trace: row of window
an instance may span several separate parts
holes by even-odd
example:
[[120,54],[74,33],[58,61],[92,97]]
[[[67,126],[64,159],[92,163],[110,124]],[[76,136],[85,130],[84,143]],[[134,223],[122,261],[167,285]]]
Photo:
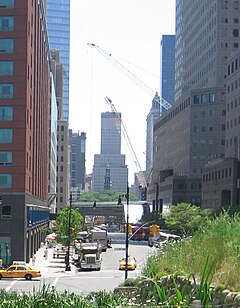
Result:
[[216,101],[216,97],[215,93],[207,93],[209,94],[194,95],[193,99],[193,103],[195,104],[204,103],[215,103]]
[[203,182],[208,182],[221,179],[229,177],[233,176],[232,175],[232,168],[230,167],[228,168],[227,168],[213,172],[209,173],[203,175]]
[[[212,126],[207,127],[203,126],[202,127],[194,126],[193,128],[193,132],[212,132],[214,131],[214,127]],[[222,131],[225,131],[225,124],[222,124]]]

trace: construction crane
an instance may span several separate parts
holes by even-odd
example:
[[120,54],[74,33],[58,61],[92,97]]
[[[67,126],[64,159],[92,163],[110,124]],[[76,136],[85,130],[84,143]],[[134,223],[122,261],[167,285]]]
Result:
[[153,97],[153,100],[157,102],[160,106],[165,108],[167,110],[169,109],[173,106],[157,94],[159,93],[153,90],[147,85],[142,81],[122,64],[119,61],[112,57],[111,53],[108,52],[93,43],[88,43],[87,45],[93,48],[94,48],[102,55],[111,63],[119,69],[129,78],[146,92]]
[[119,113],[117,111],[111,99],[105,96],[105,100],[110,107],[111,110],[114,115],[116,124],[116,126],[120,134],[122,132],[132,159],[134,163],[136,171],[136,175],[139,183],[139,187],[143,195],[146,197],[147,182],[143,171],[142,170],[136,154],[133,147],[129,137],[127,131],[121,118]]

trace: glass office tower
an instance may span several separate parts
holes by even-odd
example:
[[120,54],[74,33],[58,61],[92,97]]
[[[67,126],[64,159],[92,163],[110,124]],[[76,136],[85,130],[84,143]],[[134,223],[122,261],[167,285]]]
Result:
[[69,65],[70,43],[70,0],[47,0],[47,26],[48,34],[50,49],[54,50],[56,49],[60,51],[60,60],[63,65],[64,71],[63,98],[63,116],[64,120],[69,120]]

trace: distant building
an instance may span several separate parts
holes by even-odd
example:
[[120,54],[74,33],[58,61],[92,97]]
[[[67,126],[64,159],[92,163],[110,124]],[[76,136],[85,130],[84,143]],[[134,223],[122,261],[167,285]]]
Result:
[[[53,203],[56,203],[56,211],[61,208],[62,208],[68,203],[69,197],[69,155],[68,132],[68,121],[63,118],[63,64],[61,63],[59,50],[51,50],[51,71],[53,75],[54,85],[54,91],[52,91],[52,96],[55,95],[55,99],[57,103],[57,116],[58,114],[57,123],[57,157],[56,180],[56,198]],[[54,196],[52,192],[52,199]]]
[[69,142],[71,154],[70,155],[70,188],[73,193],[74,190],[74,199],[78,199],[81,191],[84,191],[85,187],[85,182],[86,168],[85,164],[86,144],[86,134],[85,132],[81,132],[81,134],[77,133],[73,133],[73,132],[70,128],[69,133]]
[[160,105],[157,100],[156,98],[157,96],[157,94],[156,94],[152,101],[152,106],[148,115],[147,116],[147,122],[146,141],[146,174],[149,175],[152,169],[153,165],[153,128],[154,124],[156,121],[160,116]]
[[161,83],[160,87],[161,91],[161,97],[165,99],[166,101],[172,105],[174,104],[174,99],[175,77],[175,35],[164,35],[162,36],[161,45]]
[[[102,192],[106,190],[110,190],[114,191],[125,192],[126,190],[128,179],[128,169],[125,163],[125,155],[121,155],[121,126],[116,124],[116,114],[111,112],[101,113],[101,154],[94,154],[94,162],[92,178],[92,191]],[[117,116],[121,117],[120,112]]]

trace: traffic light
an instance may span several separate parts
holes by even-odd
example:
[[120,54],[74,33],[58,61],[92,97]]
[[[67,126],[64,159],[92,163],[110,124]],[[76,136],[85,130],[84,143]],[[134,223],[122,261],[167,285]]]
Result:
[[150,226],[150,234],[158,234],[160,231],[160,227],[156,224],[154,224]]
[[[130,224],[128,224],[128,233],[131,233],[132,231],[132,225]],[[125,226],[125,232],[127,229],[127,223]]]

